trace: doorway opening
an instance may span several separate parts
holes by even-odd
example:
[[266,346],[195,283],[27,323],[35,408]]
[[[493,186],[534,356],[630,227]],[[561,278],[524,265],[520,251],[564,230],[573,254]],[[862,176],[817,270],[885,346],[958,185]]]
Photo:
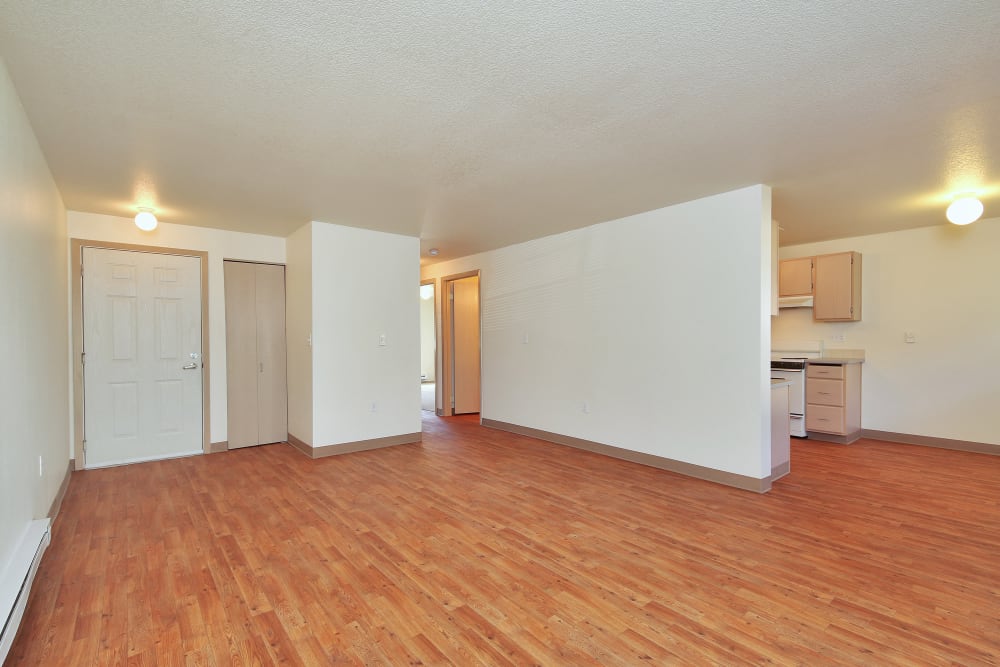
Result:
[[420,310],[420,354],[421,364],[420,371],[421,405],[422,411],[436,412],[437,362],[436,292],[435,280],[421,281],[419,288]]
[[481,313],[480,272],[476,270],[441,278],[442,302],[442,345],[443,355],[441,386],[442,416],[481,413]]

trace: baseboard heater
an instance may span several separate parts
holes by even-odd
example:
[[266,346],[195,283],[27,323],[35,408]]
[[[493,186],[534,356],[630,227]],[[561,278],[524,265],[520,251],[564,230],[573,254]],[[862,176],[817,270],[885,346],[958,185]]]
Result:
[[0,617],[3,621],[3,628],[0,634],[0,665],[4,662],[12,645],[24,613],[34,578],[45,550],[50,542],[50,519],[31,521],[23,534],[6,568],[0,575]]

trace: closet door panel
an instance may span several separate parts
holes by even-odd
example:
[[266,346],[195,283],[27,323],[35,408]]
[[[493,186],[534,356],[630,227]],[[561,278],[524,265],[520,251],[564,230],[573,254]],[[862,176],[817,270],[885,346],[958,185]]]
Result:
[[258,407],[258,440],[260,444],[285,441],[287,437],[287,401],[285,333],[285,286],[283,266],[256,264],[256,328],[258,375],[256,403]]
[[241,262],[225,261],[224,266],[226,321],[227,395],[227,436],[229,449],[258,445],[257,338],[256,334],[255,265]]

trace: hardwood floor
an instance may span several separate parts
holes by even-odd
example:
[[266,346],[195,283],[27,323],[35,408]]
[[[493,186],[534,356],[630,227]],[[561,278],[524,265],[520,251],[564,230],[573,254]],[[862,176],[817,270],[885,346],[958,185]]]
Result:
[[1000,662],[1000,457],[862,440],[851,447],[794,441],[791,473],[762,496],[478,426],[472,419],[426,417],[424,443],[311,461],[287,445],[272,445],[213,455],[75,473],[8,664],[21,665],[487,664],[550,665],[723,664],[990,665]]

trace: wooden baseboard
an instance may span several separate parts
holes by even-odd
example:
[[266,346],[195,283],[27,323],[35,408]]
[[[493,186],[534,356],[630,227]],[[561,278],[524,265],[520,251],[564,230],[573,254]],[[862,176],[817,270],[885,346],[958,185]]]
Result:
[[293,447],[312,459],[316,459],[400,445],[417,443],[422,441],[422,433],[418,432],[352,442],[312,447],[290,433],[287,440]]
[[773,482],[790,473],[790,461],[786,461],[786,462],[776,467],[772,468],[771,474],[769,478],[770,482]]
[[287,442],[293,447],[310,458],[312,458],[312,447],[289,432]]
[[210,454],[218,453],[228,451],[228,441],[222,441],[220,442],[210,443],[208,451],[209,455]]
[[672,459],[621,448],[541,430],[489,419],[481,419],[482,425],[488,427],[506,431],[619,459],[741,489],[761,493],[769,491],[771,487],[771,477],[759,479],[727,472]]
[[74,459],[70,459],[62,482],[58,491],[50,507],[47,517],[54,521],[59,512],[61,505],[69,486],[72,473],[75,468],[75,463]]
[[863,429],[862,436],[870,439],[905,444],[931,447],[994,455],[1000,455],[1000,445],[985,443],[900,433],[867,429]]
[[807,431],[807,435],[810,440],[814,440],[839,444],[851,444],[863,437],[862,431],[857,431],[846,436],[842,435],[830,434],[812,431]]

